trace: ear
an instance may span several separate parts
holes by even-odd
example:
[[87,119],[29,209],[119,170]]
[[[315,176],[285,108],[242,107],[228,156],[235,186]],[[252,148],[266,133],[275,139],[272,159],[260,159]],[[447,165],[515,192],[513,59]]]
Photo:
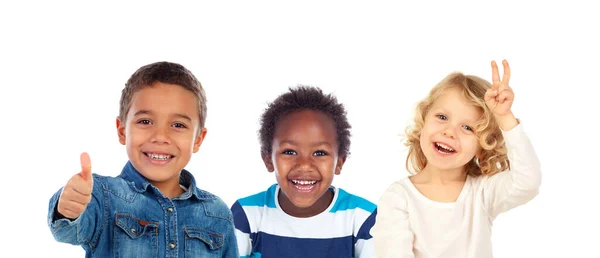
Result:
[[196,138],[194,142],[193,149],[193,153],[196,153],[199,149],[206,135],[207,131],[207,129],[206,128],[202,128],[200,132],[198,133]]
[[269,173],[270,172],[274,172],[274,166],[272,161],[272,157],[271,153],[267,153],[261,152],[261,156],[264,163]]
[[336,165],[334,174],[337,175],[341,174],[341,171],[344,164],[346,160],[347,156],[345,155],[338,157]]
[[116,119],[116,124],[119,141],[122,145],[126,145],[126,134],[125,121],[121,121],[121,120],[118,116]]

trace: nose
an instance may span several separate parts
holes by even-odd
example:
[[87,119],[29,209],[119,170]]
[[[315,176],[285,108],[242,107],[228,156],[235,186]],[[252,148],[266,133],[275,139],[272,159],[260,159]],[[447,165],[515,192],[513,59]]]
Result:
[[456,133],[453,126],[447,126],[442,132],[443,135],[449,138],[454,139],[456,134]]
[[153,132],[152,136],[150,140],[152,143],[161,144],[166,144],[170,143],[170,139],[169,135],[170,129],[168,126],[157,126],[153,131]]
[[311,171],[313,167],[313,160],[311,155],[299,155],[297,159],[297,168],[302,171]]

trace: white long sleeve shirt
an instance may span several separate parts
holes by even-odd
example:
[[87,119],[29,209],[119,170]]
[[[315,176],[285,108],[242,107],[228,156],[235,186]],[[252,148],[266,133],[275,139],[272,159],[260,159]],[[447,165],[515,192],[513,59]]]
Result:
[[371,231],[374,241],[377,257],[414,258],[493,258],[491,238],[492,221],[501,213],[528,202],[536,196],[541,183],[541,174],[539,161],[529,140],[523,129],[523,125],[519,124],[511,130],[502,132],[505,139],[511,169],[491,176],[468,177],[456,202],[450,203],[437,202],[429,199],[417,190],[408,177],[393,183],[385,192],[379,201],[376,222]]

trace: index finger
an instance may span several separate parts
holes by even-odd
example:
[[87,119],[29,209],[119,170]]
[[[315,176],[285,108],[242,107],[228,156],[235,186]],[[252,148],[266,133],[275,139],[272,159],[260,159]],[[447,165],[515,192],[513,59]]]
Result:
[[495,61],[493,61],[491,62],[492,70],[492,85],[493,87],[497,87],[497,86],[500,82],[499,74],[498,69],[498,67]]

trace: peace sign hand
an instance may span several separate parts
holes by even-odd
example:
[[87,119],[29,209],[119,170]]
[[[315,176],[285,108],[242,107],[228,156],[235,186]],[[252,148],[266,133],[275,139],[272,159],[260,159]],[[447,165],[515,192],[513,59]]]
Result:
[[484,97],[487,106],[491,110],[499,124],[500,127],[504,130],[509,130],[518,124],[518,122],[510,110],[514,100],[514,92],[509,86],[510,75],[511,75],[508,61],[504,60],[502,61],[504,73],[501,80],[499,74],[498,67],[495,61],[491,61],[492,71],[492,88],[488,89]]

